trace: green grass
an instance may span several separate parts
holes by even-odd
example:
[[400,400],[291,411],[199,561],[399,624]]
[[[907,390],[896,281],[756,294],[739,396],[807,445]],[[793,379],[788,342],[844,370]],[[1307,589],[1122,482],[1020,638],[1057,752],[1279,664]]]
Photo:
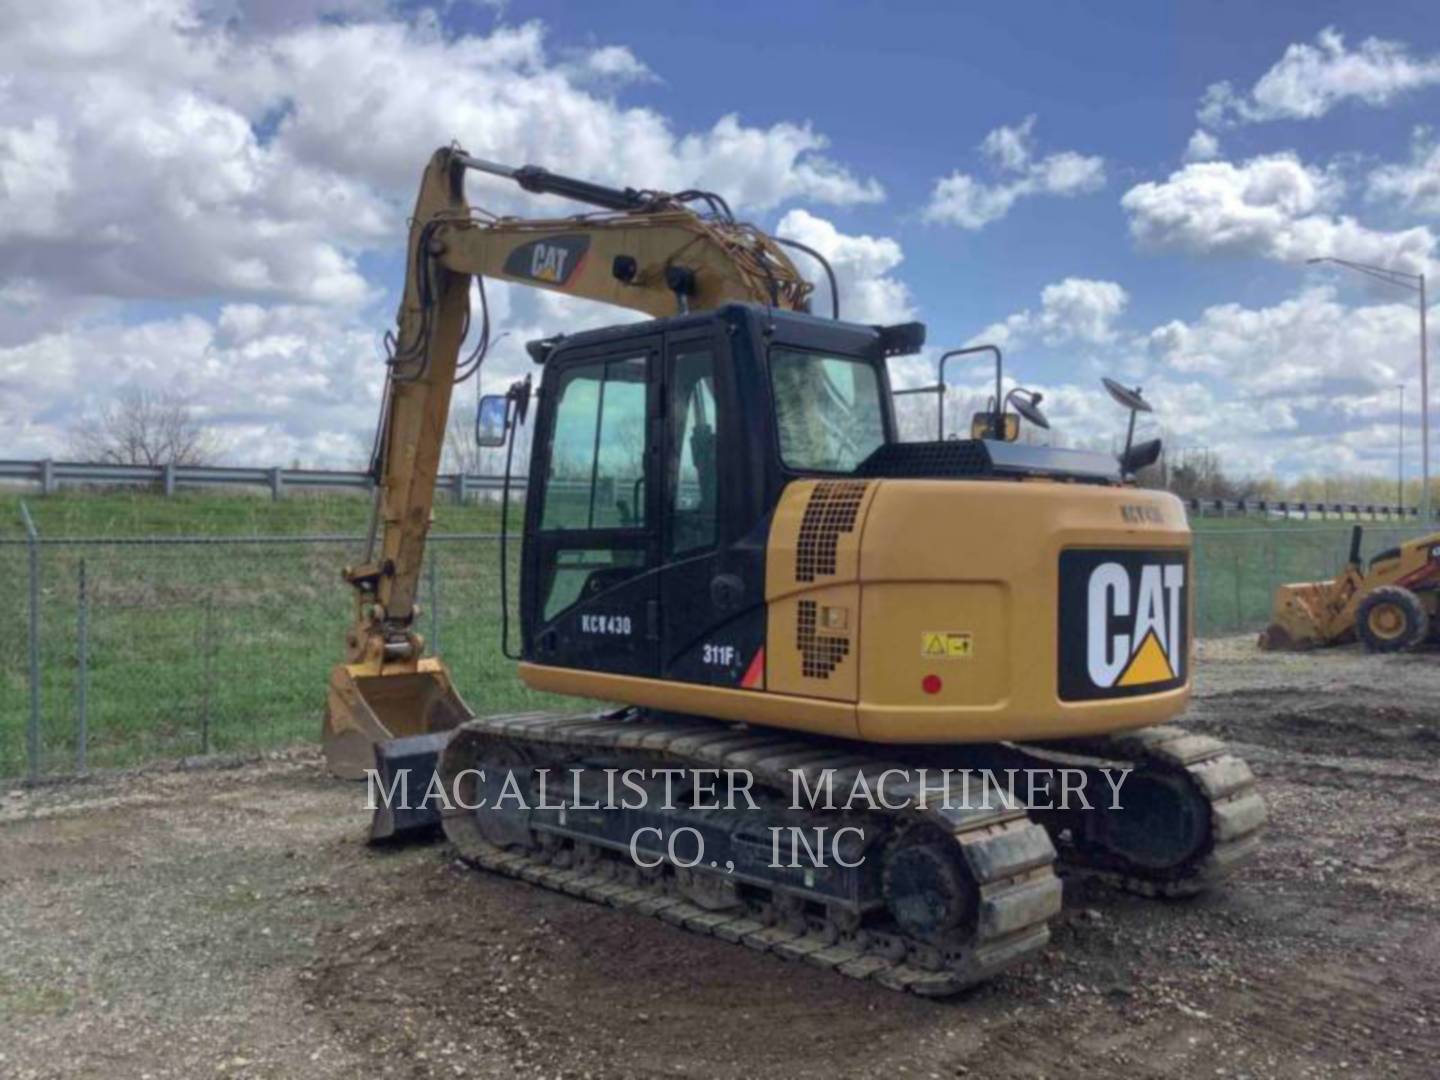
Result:
[[[344,542],[246,543],[241,536],[362,534],[368,521],[368,500],[352,496],[304,497],[278,502],[227,495],[69,494],[25,499],[42,537],[95,537],[93,542],[44,546],[41,561],[41,772],[63,774],[74,769],[79,709],[79,577],[84,566],[88,598],[87,766],[97,768],[213,752],[251,752],[313,738],[318,734],[328,671],[342,656],[343,635],[352,617],[350,591],[338,577],[341,566],[358,558],[358,544]],[[493,712],[544,707],[557,701],[524,689],[499,649],[498,546],[493,540],[445,539],[448,534],[497,532],[500,520],[495,506],[438,504],[428,558],[435,564],[433,598],[429,566],[422,574],[420,632],[438,643],[461,692],[476,711]],[[29,715],[27,550],[23,544],[0,544],[0,566],[11,585],[0,600],[7,624],[20,629],[0,642],[0,776],[23,774],[27,766],[26,728]],[[204,536],[224,542],[203,544],[115,545],[100,541],[119,536]],[[0,537],[22,538],[17,496],[0,496]],[[512,558],[512,583],[518,582],[518,565]]]
[[[25,535],[18,507],[23,498],[43,537],[71,536],[94,537],[363,534],[368,525],[371,503],[364,495],[294,492],[276,502],[267,494],[214,494],[184,490],[169,499],[144,490],[86,492],[67,490],[51,496],[0,494],[0,538],[21,538]],[[455,505],[446,493],[438,494],[434,512],[434,529],[438,532],[482,532],[499,530],[499,509],[492,504]]]
[[[41,562],[41,769],[45,773],[69,774],[75,761],[80,672],[77,657],[80,568],[84,565],[89,599],[88,766],[98,768],[212,752],[251,752],[314,738],[319,729],[326,676],[340,655],[351,612],[350,592],[339,580],[339,568],[359,555],[353,543],[246,544],[244,536],[361,535],[368,523],[369,501],[361,496],[298,494],[275,503],[266,496],[71,492],[25,499],[43,537],[93,538],[90,542],[45,546]],[[447,534],[496,532],[500,520],[495,505],[456,506],[442,499],[435,509],[434,603],[428,568],[422,576],[420,629],[440,650],[471,707],[482,713],[546,707],[559,701],[526,691],[499,650],[498,546],[490,540],[444,540]],[[1267,620],[1275,584],[1334,575],[1348,551],[1349,524],[1206,518],[1196,521],[1197,621],[1201,635],[1256,629]],[[12,631],[0,639],[0,776],[20,775],[27,767],[25,732],[28,715],[26,547],[0,543],[0,570],[9,586],[0,593],[0,613]],[[223,543],[130,546],[102,543],[106,537],[231,537]],[[18,495],[0,495],[0,540],[23,539]],[[1398,541],[1405,531],[1367,524],[1367,554]]]

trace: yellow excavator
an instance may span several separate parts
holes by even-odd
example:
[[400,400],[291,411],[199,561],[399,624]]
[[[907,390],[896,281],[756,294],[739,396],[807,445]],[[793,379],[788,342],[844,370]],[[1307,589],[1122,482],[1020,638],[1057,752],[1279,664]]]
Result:
[[[405,292],[394,337],[374,465],[379,491],[369,554],[344,574],[356,592],[356,619],[330,683],[323,745],[335,773],[369,777],[383,795],[371,836],[404,836],[437,823],[470,864],[850,976],[925,995],[951,994],[1030,956],[1044,945],[1061,900],[1060,872],[1089,875],[1149,895],[1191,895],[1254,853],[1266,812],[1248,768],[1219,741],[1170,726],[1189,699],[1193,627],[1191,537],[1181,502],[1131,482],[1160,446],[1132,442],[1139,392],[1108,384],[1132,420],[1121,456],[1020,444],[1020,418],[1045,427],[1039,394],[1006,386],[998,348],[950,350],[938,362],[939,438],[901,442],[886,359],[923,348],[924,326],[843,322],[832,274],[829,318],[809,312],[812,288],[786,253],[798,246],[736,221],[717,194],[605,188],[529,166],[512,169],[440,149],[426,168],[410,231]],[[477,347],[462,360],[472,281],[502,279],[640,310],[652,320],[544,339],[527,347],[540,371],[526,481],[518,594],[518,676],[533,689],[624,705],[566,714],[475,716],[414,630],[416,589],[452,388],[483,361],[490,326],[482,312]],[[534,220],[486,216],[466,204],[463,177],[474,169],[598,208],[598,213]],[[995,394],[966,439],[944,436],[945,365],[978,352],[995,361]],[[1095,808],[1006,790],[995,799],[937,795],[935,783],[969,777],[1061,776],[1091,792]],[[480,401],[476,431],[483,445],[513,447],[532,403],[530,379]],[[429,781],[417,805],[392,796],[410,775]],[[509,572],[501,540],[502,620]],[[1098,798],[1122,775],[1123,799]]]
[[1261,634],[1257,644],[1266,651],[1297,651],[1359,640],[1369,652],[1388,653],[1409,649],[1426,641],[1440,625],[1440,532],[1413,539],[1374,555],[1367,567],[1361,556],[1363,529],[1357,524],[1352,530],[1350,551],[1346,564],[1333,580],[1280,585],[1275,592],[1272,621]]

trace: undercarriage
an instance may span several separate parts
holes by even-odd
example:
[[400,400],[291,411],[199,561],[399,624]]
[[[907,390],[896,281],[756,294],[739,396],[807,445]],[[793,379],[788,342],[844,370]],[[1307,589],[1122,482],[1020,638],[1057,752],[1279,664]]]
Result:
[[[1215,740],[1167,727],[1064,744],[893,748],[790,735],[740,725],[629,710],[609,714],[500,716],[467,722],[448,739],[437,773],[455,803],[444,815],[444,832],[470,864],[746,946],[926,996],[953,994],[1038,953],[1049,939],[1049,920],[1061,911],[1061,875],[1081,872],[1148,895],[1187,895],[1205,888],[1254,851],[1265,812],[1247,767]],[[1093,796],[1115,792],[1101,770],[1123,776],[1118,808],[1027,809],[1004,780],[1027,769],[1085,780]],[[939,778],[982,778],[962,798]]]

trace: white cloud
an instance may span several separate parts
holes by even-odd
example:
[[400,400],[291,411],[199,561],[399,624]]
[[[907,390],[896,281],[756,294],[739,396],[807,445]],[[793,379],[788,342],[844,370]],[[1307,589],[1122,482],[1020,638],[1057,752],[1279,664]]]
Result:
[[1396,385],[1408,382],[1414,402],[1418,366],[1415,307],[1405,301],[1350,306],[1341,303],[1331,287],[1308,288],[1274,306],[1255,308],[1229,303],[1208,308],[1195,321],[1170,321],[1144,335],[1152,368],[1146,393],[1155,401],[1162,423],[1190,443],[1202,443],[1220,455],[1228,473],[1293,476],[1394,469]]
[[609,45],[582,52],[575,63],[568,70],[579,80],[596,80],[614,83],[629,83],[659,81],[654,72],[629,49],[623,46]]
[[1076,342],[1102,344],[1116,340],[1115,322],[1123,313],[1130,299],[1127,291],[1116,282],[1070,277],[1042,288],[1040,310],[1026,309],[988,327],[973,339],[976,343],[989,343],[1004,346],[1037,339],[1048,345]]
[[1413,304],[1399,302],[1350,307],[1339,302],[1332,287],[1313,287],[1270,307],[1254,309],[1231,303],[1207,308],[1193,324],[1176,320],[1156,328],[1147,336],[1152,355],[1163,368],[1190,375],[1215,377],[1245,393],[1300,395],[1319,392],[1329,396],[1389,388],[1412,375],[1415,359],[1404,345],[1415,336],[1416,316]]
[[[535,163],[565,173],[612,184],[671,190],[700,186],[722,193],[738,210],[764,210],[798,197],[840,205],[881,200],[884,191],[874,179],[861,179],[822,153],[829,141],[805,123],[780,122],[765,128],[747,127],[734,115],[724,116],[708,129],[678,135],[664,117],[650,109],[621,107],[612,97],[595,94],[573,75],[588,64],[576,53],[552,65],[544,46],[544,28],[538,23],[499,28],[487,36],[448,37],[422,21],[312,27],[273,39],[263,54],[272,87],[261,106],[293,101],[275,140],[303,156],[384,189],[408,193],[433,147],[457,140],[474,155],[511,164]],[[536,202],[498,183],[471,184],[474,201],[536,213]],[[610,68],[626,52],[604,47],[599,64]]]
[[388,0],[209,0],[200,6],[206,18],[221,22],[236,32],[247,34],[272,32],[314,22],[323,18],[336,19],[374,18],[385,15],[389,6]]
[[[841,316],[848,321],[879,324],[900,322],[915,317],[914,303],[906,285],[891,274],[903,260],[902,248],[893,238],[843,234],[830,222],[802,209],[788,211],[778,224],[775,235],[796,240],[816,250],[830,262],[835,273],[841,301]],[[812,308],[819,314],[828,315],[831,310],[829,292],[823,271],[802,253],[792,253],[803,275],[817,284]]]
[[1408,211],[1440,218],[1440,141],[1433,141],[1429,130],[1417,129],[1411,161],[1407,164],[1391,164],[1378,167],[1368,176],[1367,195],[1374,200],[1392,201]]
[[1094,343],[1103,343],[1114,338],[1112,324],[1124,311],[1129,298],[1125,289],[1115,282],[1071,277],[1042,289],[1041,328],[1049,341],[1079,340]]
[[1220,156],[1220,146],[1218,138],[1213,134],[1203,129],[1196,129],[1193,133],[1187,144],[1183,157],[1185,162],[1195,162],[1212,160]]
[[[457,140],[475,155],[514,164],[533,163],[605,183],[672,190],[701,186],[724,195],[742,216],[794,203],[845,205],[880,201],[884,189],[828,156],[828,139],[802,119],[753,127],[732,114],[687,130],[653,109],[629,107],[616,98],[625,85],[658,77],[631,49],[612,44],[552,50],[538,21],[481,32],[458,32],[425,8],[406,16],[383,0],[136,0],[13,0],[0,29],[0,397],[9,453],[59,453],[69,424],[125,385],[178,390],[239,445],[261,448],[265,460],[349,461],[373,415],[380,379],[376,338],[393,311],[394,272],[418,176],[435,147]],[[522,342],[558,328],[625,321],[626,311],[496,286],[490,292],[500,325],[486,380],[505,380],[528,368]],[[837,263],[852,277],[857,307],[910,304],[902,286],[884,275],[884,240],[836,235]],[[564,215],[571,207],[483,177],[470,179],[471,200],[509,213]],[[156,317],[155,301],[183,314]]]
[[924,212],[924,219],[976,230],[1004,217],[1019,199],[1043,195],[1066,197],[1098,191],[1105,183],[1104,159],[1067,150],[1036,158],[1033,134],[1036,118],[1033,114],[1016,126],[1003,126],[988,133],[979,148],[999,177],[991,183],[958,170],[937,181]]
[[244,304],[224,306],[214,320],[187,315],[130,325],[107,323],[56,330],[0,351],[0,419],[6,427],[8,452],[24,456],[61,455],[77,417],[97,413],[127,387],[172,391],[193,404],[198,418],[247,462],[359,462],[366,429],[372,424],[383,368],[376,355],[374,333],[354,326],[338,327],[327,310],[309,307],[264,307]]
[[1405,43],[1367,37],[1355,50],[1347,49],[1342,35],[1331,27],[1320,32],[1313,43],[1291,43],[1282,56],[1247,92],[1237,93],[1229,82],[1218,82],[1208,87],[1197,116],[1208,126],[1290,119],[1317,119],[1348,99],[1372,106],[1385,106],[1404,94],[1440,83],[1440,56],[1424,58],[1411,56]]
[[[0,32],[0,263],[54,291],[82,297],[212,298],[355,305],[376,297],[358,262],[367,251],[395,251],[420,171],[434,148],[457,139],[478,156],[516,163],[533,162],[602,181],[671,190],[700,185],[719,191],[743,212],[767,209],[797,198],[839,205],[880,200],[884,190],[824,155],[827,139],[805,123],[782,122],[758,129],[726,115],[707,129],[681,133],[654,110],[622,107],[611,94],[590,87],[645,78],[649,69],[626,48],[610,45],[549,57],[540,23],[498,28],[487,35],[444,32],[432,12],[362,19],[370,5],[343,3],[309,5],[350,15],[350,21],[294,24],[275,5],[249,4],[228,13],[177,0],[117,5],[98,0],[22,0]],[[472,183],[478,201],[537,212],[534,198],[497,183]]]
[[1428,266],[1436,248],[1436,237],[1424,226],[1389,232],[1368,228],[1350,216],[1334,213],[1345,186],[1337,174],[1308,167],[1291,153],[1256,157],[1240,165],[1225,161],[1192,163],[1171,174],[1167,181],[1141,183],[1125,193],[1120,204],[1128,212],[1130,233],[1142,247],[1158,250],[1237,254],[1294,262],[1314,257],[1342,257],[1418,272]]

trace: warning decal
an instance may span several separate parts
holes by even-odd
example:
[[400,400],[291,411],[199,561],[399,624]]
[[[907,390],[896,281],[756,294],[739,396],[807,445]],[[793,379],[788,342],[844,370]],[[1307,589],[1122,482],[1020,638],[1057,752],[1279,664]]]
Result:
[[944,659],[967,658],[972,655],[972,638],[969,632],[938,631],[927,631],[922,633],[921,644],[921,656],[927,659]]

